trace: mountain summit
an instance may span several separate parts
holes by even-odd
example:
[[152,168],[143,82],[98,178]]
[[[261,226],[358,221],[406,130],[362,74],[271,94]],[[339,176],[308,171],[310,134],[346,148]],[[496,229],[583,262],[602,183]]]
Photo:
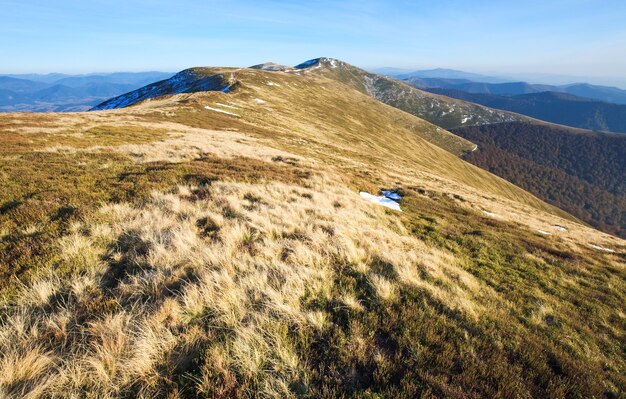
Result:
[[206,91],[220,91],[227,92],[233,88],[236,83],[233,79],[229,79],[225,73],[216,73],[216,69],[206,68],[191,68],[180,72],[168,79],[153,83],[136,90],[108,100],[92,108],[91,111],[123,108],[145,100],[173,94],[188,93]]
[[333,58],[321,57],[320,58],[312,59],[295,66],[294,68],[299,69],[304,69],[319,68],[324,67],[335,68],[339,66],[348,65],[341,61]]
[[[314,73],[336,80],[389,105],[396,107],[447,129],[476,125],[524,120],[521,116],[503,111],[494,110],[479,105],[456,100],[417,89],[397,80],[368,72],[337,59],[321,57],[306,61],[292,68],[273,63],[266,63],[253,66],[249,69],[297,75]],[[169,94],[188,93],[207,90],[211,91],[234,87],[238,75],[243,73],[244,69],[225,68],[221,71],[215,68],[194,68],[179,73],[170,79],[153,84],[107,101],[93,108],[92,110],[114,109],[129,106],[144,100]]]

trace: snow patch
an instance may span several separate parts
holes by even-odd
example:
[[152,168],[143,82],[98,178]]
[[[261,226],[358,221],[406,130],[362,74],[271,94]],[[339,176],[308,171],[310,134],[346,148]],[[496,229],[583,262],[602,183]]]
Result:
[[445,116],[455,111],[455,107],[453,105],[452,107],[447,109],[447,111],[442,111],[441,116]]
[[267,101],[257,98],[256,97],[254,101],[258,104],[265,104],[266,102]]
[[299,69],[303,69],[308,68],[314,65],[319,63],[321,59],[319,58],[315,58],[317,59],[312,59],[304,62],[294,67],[294,68]]
[[543,235],[551,235],[551,233],[543,230],[537,230],[537,232]]
[[558,231],[562,231],[563,232],[567,231],[567,228],[564,227],[559,225],[552,225],[554,226],[550,226],[554,229]]
[[603,251],[611,253],[614,253],[615,251],[611,249],[603,247],[598,245],[592,244],[590,244],[591,247],[597,250]]
[[482,210],[482,214],[483,213],[488,216],[496,218],[501,216],[500,215],[488,211]]
[[229,85],[225,86],[224,75],[218,74],[207,76],[197,73],[192,70],[185,70],[164,81],[156,82],[125,94],[110,99],[92,108],[91,110],[100,110],[122,108],[129,106],[141,101],[168,94],[176,94],[206,91],[220,91],[228,94],[237,84],[232,73]]
[[240,115],[234,113],[219,109],[208,106],[204,106],[205,109],[217,112],[222,113],[233,116],[238,117],[240,117]]
[[396,192],[387,190],[381,190],[381,194],[387,198],[391,199],[395,201],[398,201],[402,199],[402,196]]
[[249,68],[273,72],[288,72],[292,71],[292,69],[286,66],[277,64],[270,62],[266,63],[252,66]]
[[469,116],[464,116],[461,121],[462,124],[464,124],[472,118]]
[[360,192],[360,196],[364,199],[376,204],[398,211],[401,211],[399,204],[393,200],[383,196],[377,196],[370,194],[366,192]]
[[277,83],[275,83],[270,81],[265,83],[267,84],[265,85],[270,86],[276,86],[278,87],[281,86]]
[[305,69],[304,72],[308,72],[319,69],[323,66],[321,65],[323,64],[319,63],[316,65]]

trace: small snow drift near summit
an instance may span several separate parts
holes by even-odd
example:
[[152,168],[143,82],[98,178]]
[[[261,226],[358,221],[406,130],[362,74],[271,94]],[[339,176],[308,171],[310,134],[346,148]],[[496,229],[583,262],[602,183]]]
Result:
[[294,68],[302,70],[305,69],[317,69],[323,67],[333,68],[337,68],[338,66],[343,65],[341,61],[337,59],[324,57],[319,58],[311,59],[295,66]]
[[315,58],[317,59],[312,59],[304,62],[295,66],[294,68],[299,69],[303,69],[308,68],[319,63],[322,59],[323,58]]
[[289,72],[293,70],[293,69],[287,66],[278,64],[271,62],[266,62],[266,63],[254,65],[248,68],[267,71],[276,72]]

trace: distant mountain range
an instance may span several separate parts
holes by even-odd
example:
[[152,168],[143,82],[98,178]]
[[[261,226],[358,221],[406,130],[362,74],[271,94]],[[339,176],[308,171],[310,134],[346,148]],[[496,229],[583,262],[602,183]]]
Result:
[[[560,85],[533,84],[521,81],[499,81],[499,78],[448,69],[433,69],[406,73],[388,73],[389,79],[397,79],[419,90],[485,106],[499,110],[509,111],[550,122],[578,128],[621,133],[626,133],[626,91],[616,87],[602,86],[583,83]],[[473,119],[464,125],[482,125]],[[454,128],[458,126],[438,123],[446,128]],[[394,68],[384,68],[380,71],[394,72]],[[440,121],[430,120],[436,124]]]
[[453,78],[432,76],[427,76],[423,73],[420,73],[421,77],[415,74],[407,74],[395,76],[400,79],[417,88],[430,88],[453,89],[471,93],[482,94],[512,95],[538,93],[550,91],[570,94],[581,97],[619,104],[626,104],[626,91],[615,87],[593,85],[585,83],[581,83],[557,86],[552,85],[532,84],[525,82],[513,82],[491,83],[474,79],[464,78]]
[[599,131],[607,131],[621,133],[626,133],[626,105],[609,103],[576,96],[571,94],[549,91],[536,93],[513,95],[498,95],[473,93],[452,89],[429,88],[424,90],[434,93],[499,109],[518,113],[546,121],[574,127]]
[[42,75],[31,74],[25,75],[12,75],[0,76],[0,112],[9,112],[26,111],[41,112],[84,111],[107,99],[136,89],[154,81],[168,78],[173,74],[164,72],[141,72],[137,73],[121,73],[78,75],[52,74]]
[[[0,112],[31,111],[36,112],[85,111],[113,97],[130,92],[154,82],[169,78],[175,74],[166,72],[119,72],[81,75],[72,75],[56,73],[46,74],[12,74],[0,75]],[[395,78],[419,89],[446,89],[458,90],[464,92],[478,94],[513,95],[539,93],[548,91],[566,93],[581,97],[619,104],[626,104],[626,91],[615,87],[600,86],[584,83],[559,86],[510,81],[502,77],[497,77],[443,68],[415,71],[397,68],[382,68],[373,70],[376,74]],[[594,129],[605,130],[601,124],[575,125]],[[361,75],[369,73],[360,69]],[[456,97],[450,92],[450,97]]]
[[397,74],[393,74],[393,77],[403,80],[426,78],[441,79],[451,79],[484,82],[495,84],[508,82],[509,80],[502,78],[485,75],[466,72],[457,70],[440,68],[434,68],[436,69],[423,70]]

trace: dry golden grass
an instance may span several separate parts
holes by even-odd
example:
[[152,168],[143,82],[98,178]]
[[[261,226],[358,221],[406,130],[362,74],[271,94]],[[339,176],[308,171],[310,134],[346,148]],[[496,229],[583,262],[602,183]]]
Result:
[[[20,266],[34,269],[28,278],[6,284],[0,306],[0,397],[377,397],[501,397],[618,395],[626,382],[621,376],[626,363],[619,350],[626,319],[618,304],[624,299],[624,241],[592,230],[508,183],[470,165],[424,140],[436,127],[377,102],[341,84],[319,77],[303,77],[244,70],[233,72],[244,82],[236,92],[187,94],[146,102],[128,110],[54,117],[24,115],[0,116],[0,130],[22,154],[2,148],[0,178],[16,195],[3,197],[0,237],[5,247],[19,254]],[[404,191],[401,214],[361,200],[358,190],[375,193],[383,187]],[[44,236],[46,259],[30,249]],[[70,179],[75,172],[86,174],[76,187]],[[615,254],[592,249],[591,243],[616,250]],[[239,117],[212,111],[205,106],[236,112]],[[34,175],[33,159],[46,171]],[[53,192],[53,198],[41,194],[39,185]],[[105,136],[89,136],[87,129]]]
[[[411,284],[433,289],[437,281],[450,281],[451,258],[407,235],[395,216],[359,200],[357,195],[328,179],[310,181],[305,187],[277,183],[261,185],[234,183],[216,183],[208,187],[178,187],[174,193],[155,193],[148,202],[136,207],[123,204],[104,206],[95,220],[82,222],[61,243],[63,263],[81,263],[81,274],[71,279],[61,279],[53,272],[29,286],[2,309],[5,319],[0,329],[0,360],[9,371],[0,385],[5,393],[13,396],[30,393],[36,396],[73,397],[85,392],[100,397],[115,396],[132,388],[142,395],[158,394],[159,370],[181,347],[193,352],[200,345],[211,345],[210,357],[219,359],[219,367],[250,381],[266,396],[290,396],[289,384],[303,377],[307,368],[284,335],[283,328],[324,330],[329,320],[324,311],[309,311],[301,306],[305,295],[331,299],[330,282],[347,269],[355,270],[367,277],[384,302],[398,299],[398,284]],[[200,385],[216,371],[213,362],[205,362],[197,381]],[[101,314],[88,312],[95,294],[108,308]],[[361,308],[353,293],[345,292],[343,298],[351,308]],[[466,285],[455,288],[470,298],[480,285],[474,281],[470,291]],[[450,296],[446,299],[451,307],[469,307]],[[193,195],[205,190],[207,199],[199,200]],[[201,332],[190,334],[194,327],[203,327]],[[393,281],[379,274],[394,275]]]

